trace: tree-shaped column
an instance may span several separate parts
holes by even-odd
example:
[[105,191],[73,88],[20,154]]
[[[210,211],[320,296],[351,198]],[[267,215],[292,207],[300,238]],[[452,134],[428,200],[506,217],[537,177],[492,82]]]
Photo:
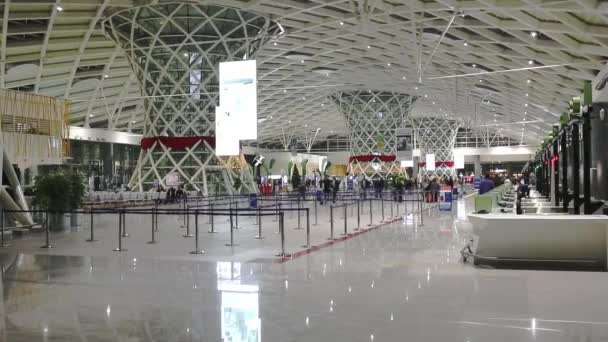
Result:
[[252,59],[263,45],[280,31],[277,24],[265,17],[249,12],[227,7],[178,2],[137,6],[111,13],[103,22],[104,29],[124,50],[138,78],[145,100],[145,114],[144,137],[137,167],[129,183],[132,188],[142,190],[157,181],[163,186],[166,174],[176,173],[192,188],[206,193],[216,191],[257,191],[247,164],[222,161],[214,153],[215,108],[219,103],[219,62]]
[[370,176],[383,175],[400,172],[400,162],[396,160],[397,142],[396,130],[405,127],[406,119],[416,98],[406,94],[382,91],[358,90],[354,91],[340,91],[330,96],[346,119],[349,130],[350,150],[350,171],[355,174],[366,174]]
[[[434,117],[425,117],[421,118],[413,118],[413,122],[415,133],[423,164],[420,170],[420,174],[423,179],[429,180],[433,178],[439,178],[452,176],[456,175],[454,167],[454,155],[453,151],[457,133],[460,125],[458,121]],[[436,163],[435,170],[428,170],[429,168],[425,161],[426,154],[434,154]]]

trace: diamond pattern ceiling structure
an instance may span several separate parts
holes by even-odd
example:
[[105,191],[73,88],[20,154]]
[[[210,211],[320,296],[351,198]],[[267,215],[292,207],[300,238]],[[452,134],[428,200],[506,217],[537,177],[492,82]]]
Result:
[[[333,135],[348,136],[346,123],[326,95],[342,90],[373,89],[407,93],[420,98],[411,112],[414,117],[441,116],[458,120],[467,128],[491,130],[527,144],[538,144],[542,136],[565,108],[568,99],[580,93],[583,81],[593,79],[602,66],[608,51],[608,2],[596,0],[516,0],[506,1],[466,0],[241,0],[200,1],[203,4],[218,4],[246,9],[268,16],[282,25],[284,33],[256,55],[259,66],[259,143],[268,146],[279,143],[282,129],[293,133],[298,138],[321,127],[317,140]],[[0,88],[10,88],[73,100],[72,124],[142,133],[144,111],[142,93],[126,58],[126,53],[103,33],[100,23],[110,13],[136,4],[163,3],[157,0],[3,0],[0,4]]]

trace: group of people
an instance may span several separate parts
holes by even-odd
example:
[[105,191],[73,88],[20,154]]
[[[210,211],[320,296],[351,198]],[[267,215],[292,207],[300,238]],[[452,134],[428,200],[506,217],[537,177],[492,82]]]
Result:
[[[170,187],[167,189],[159,185],[156,189],[152,188],[151,191],[159,193],[157,199],[156,198],[157,203],[175,203],[179,200],[186,197],[186,193],[183,189],[181,185],[176,188],[174,187]],[[164,200],[161,195],[162,193],[166,193]]]
[[[517,186],[517,192],[523,197],[529,197],[530,193],[530,188],[531,182],[534,182],[535,175],[522,174],[518,181],[512,180],[508,177],[501,181],[507,186]],[[492,179],[491,175],[489,173],[485,173],[484,178],[480,181],[479,190],[479,194],[484,194],[490,191],[496,187],[496,181]]]

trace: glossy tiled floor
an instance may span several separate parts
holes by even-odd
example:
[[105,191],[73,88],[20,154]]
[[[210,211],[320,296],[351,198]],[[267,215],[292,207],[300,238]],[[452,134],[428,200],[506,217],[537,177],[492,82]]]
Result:
[[255,263],[206,259],[175,259],[168,256],[138,256],[108,252],[104,255],[62,256],[58,247],[51,255],[2,253],[2,319],[0,341],[265,341],[276,342],[299,341],[332,342],[351,341],[608,341],[608,306],[605,299],[608,287],[607,273],[479,269],[461,262],[458,253],[470,230],[465,215],[471,203],[463,199],[456,204],[453,213],[433,211],[422,228],[410,217],[404,222],[394,223],[283,263],[263,262]]

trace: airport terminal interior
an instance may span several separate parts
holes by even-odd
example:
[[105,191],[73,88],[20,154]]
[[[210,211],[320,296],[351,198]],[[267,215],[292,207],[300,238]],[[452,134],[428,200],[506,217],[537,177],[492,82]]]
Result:
[[580,342],[608,341],[608,205],[608,77],[608,1],[595,0],[0,0],[0,342],[62,341],[181,342],[384,342],[389,341],[448,342],[523,341]]

